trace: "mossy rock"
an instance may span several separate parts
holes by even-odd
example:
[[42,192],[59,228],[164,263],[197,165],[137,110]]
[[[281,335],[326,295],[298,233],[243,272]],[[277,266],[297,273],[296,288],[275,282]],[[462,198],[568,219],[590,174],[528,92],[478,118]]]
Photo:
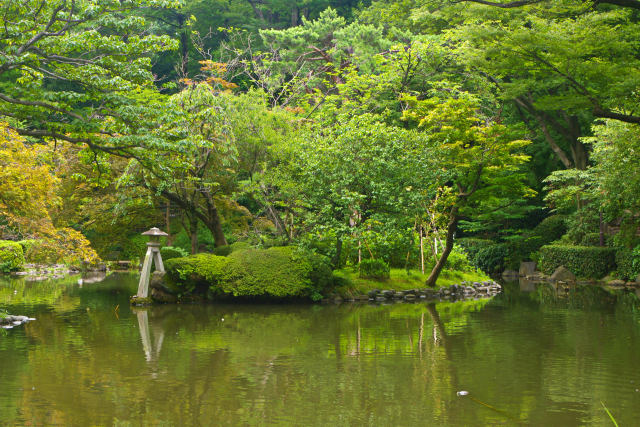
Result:
[[10,241],[0,240],[0,272],[6,273],[19,270],[22,268],[25,262],[24,254],[22,246],[18,242]]
[[152,298],[150,297],[143,298],[136,296],[138,295],[133,295],[130,299],[130,304],[134,306],[145,306],[152,305],[154,302]]

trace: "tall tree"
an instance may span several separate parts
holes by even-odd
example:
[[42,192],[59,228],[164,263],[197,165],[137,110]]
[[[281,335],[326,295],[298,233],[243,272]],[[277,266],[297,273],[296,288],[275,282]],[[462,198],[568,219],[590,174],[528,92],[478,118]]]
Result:
[[147,21],[134,12],[148,6],[175,7],[180,2],[165,0],[109,0],[101,1],[79,0],[26,0],[1,2],[0,9],[3,24],[0,33],[0,116],[21,135],[36,138],[49,138],[87,144],[93,148],[122,155],[142,144],[131,138],[138,126],[139,111],[135,108],[135,91],[153,86],[153,77],[150,71],[152,55],[176,47],[176,43],[167,36],[156,36],[148,33]]
[[406,119],[416,123],[419,129],[423,130],[437,147],[437,154],[434,158],[435,167],[444,170],[443,178],[439,183],[442,196],[442,201],[448,221],[444,249],[429,276],[426,284],[433,287],[453,248],[455,236],[461,220],[466,217],[478,221],[491,219],[491,214],[508,208],[524,196],[532,195],[532,191],[526,187],[524,175],[520,166],[528,160],[528,156],[522,154],[521,150],[529,141],[513,140],[508,128],[482,115],[478,100],[466,93],[458,93],[456,97],[448,97],[443,100],[435,98],[419,101],[415,99],[408,99],[410,107],[406,112]]

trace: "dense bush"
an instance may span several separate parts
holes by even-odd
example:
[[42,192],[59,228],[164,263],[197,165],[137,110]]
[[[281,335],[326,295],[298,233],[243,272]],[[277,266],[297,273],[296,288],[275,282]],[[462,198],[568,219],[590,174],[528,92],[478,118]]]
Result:
[[475,238],[460,238],[455,240],[457,246],[458,245],[466,252],[467,256],[471,263],[478,267],[475,263],[475,258],[479,251],[495,244],[492,240]]
[[5,273],[18,270],[24,265],[25,261],[23,250],[21,245],[17,242],[0,240],[0,272],[5,272]]
[[488,246],[480,250],[475,257],[474,264],[483,271],[489,274],[499,273],[503,271],[505,267],[505,259],[508,255],[509,252],[506,245],[502,244],[493,244],[495,245]]
[[38,241],[39,240],[33,239],[26,239],[16,242],[21,245],[25,259],[29,260],[26,257],[27,253]]
[[563,265],[578,277],[599,279],[605,276],[606,274],[615,269],[615,250],[611,248],[582,246],[550,245],[540,248],[538,256],[538,266],[540,270],[547,274],[551,274],[558,267]]
[[232,249],[231,245],[225,245],[223,246],[215,247],[212,251],[213,254],[219,256],[227,256],[232,253],[233,249]]
[[473,270],[473,266],[472,266],[468,257],[465,251],[461,247],[456,244],[449,255],[445,264],[445,268],[446,268],[458,271],[469,271]]
[[547,242],[552,242],[562,237],[562,235],[566,233],[566,217],[563,215],[552,215],[543,220],[532,230],[531,234],[534,236],[540,236]]
[[600,233],[598,232],[593,232],[589,233],[585,233],[582,237],[582,239],[580,243],[581,246],[599,246],[600,240]]
[[231,261],[229,272],[225,277],[222,287],[223,292],[236,296],[283,297],[308,297],[314,299],[319,299],[324,288],[331,283],[331,270],[329,266],[329,260],[313,253],[300,251],[293,247],[274,247],[267,249],[249,249],[232,252],[228,257]]
[[145,236],[138,234],[133,234],[122,240],[122,246],[118,257],[123,260],[137,260],[142,258],[145,256],[147,245],[149,238]]
[[171,280],[185,291],[191,292],[205,285],[215,295],[232,295],[238,297],[253,297],[276,298],[293,297],[319,299],[322,291],[332,283],[332,272],[327,258],[310,252],[304,252],[292,247],[273,247],[268,249],[244,249],[233,251],[227,257],[210,254],[199,254],[182,258],[175,258],[166,262],[166,269]]
[[171,283],[176,285],[182,290],[188,292],[193,292],[198,287],[206,287],[217,288],[224,279],[225,274],[228,272],[230,261],[228,258],[206,253],[199,254],[178,258],[173,258],[166,261],[165,267]]
[[624,248],[620,248],[616,250],[616,255],[615,257],[618,273],[621,278],[627,280],[635,280],[638,275],[640,275],[640,245],[633,250],[634,251]]
[[179,247],[168,246],[162,247],[160,251],[163,261],[166,261],[175,258],[185,257],[189,255],[187,251]]
[[361,278],[367,278],[380,280],[384,280],[390,278],[390,268],[388,264],[384,261],[380,259],[365,259],[360,262],[359,267],[359,274]]
[[544,219],[535,227],[531,230],[510,240],[507,244],[508,254],[505,259],[505,263],[504,267],[517,270],[522,261],[530,260],[533,254],[539,250],[542,246],[547,245],[561,238],[566,231],[566,217],[563,215],[553,215]]

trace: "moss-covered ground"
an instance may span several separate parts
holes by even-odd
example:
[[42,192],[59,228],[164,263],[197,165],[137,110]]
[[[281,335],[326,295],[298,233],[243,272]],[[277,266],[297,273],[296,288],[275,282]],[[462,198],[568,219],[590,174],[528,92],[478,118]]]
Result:
[[[338,285],[335,292],[344,297],[366,294],[369,291],[375,289],[385,289],[404,290],[420,288],[425,288],[425,283],[429,273],[423,274],[418,270],[408,270],[395,268],[391,268],[389,280],[380,280],[360,278],[357,268],[348,268],[350,267],[334,271],[334,275],[337,279]],[[480,271],[465,271],[443,270],[436,284],[436,288],[448,286],[461,283],[463,281],[479,281],[490,280],[489,276]]]

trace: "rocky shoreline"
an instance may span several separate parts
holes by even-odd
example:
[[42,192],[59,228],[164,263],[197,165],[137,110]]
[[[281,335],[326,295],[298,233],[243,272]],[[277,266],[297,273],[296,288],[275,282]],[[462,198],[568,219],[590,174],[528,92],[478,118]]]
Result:
[[488,298],[493,297],[502,291],[502,286],[494,281],[472,282],[463,282],[437,289],[426,288],[405,290],[398,291],[391,289],[384,290],[376,289],[370,291],[365,295],[358,295],[353,297],[343,298],[339,296],[335,296],[323,299],[323,303],[361,302],[372,303],[391,303],[404,302],[408,303],[422,300],[429,301],[455,301]]

